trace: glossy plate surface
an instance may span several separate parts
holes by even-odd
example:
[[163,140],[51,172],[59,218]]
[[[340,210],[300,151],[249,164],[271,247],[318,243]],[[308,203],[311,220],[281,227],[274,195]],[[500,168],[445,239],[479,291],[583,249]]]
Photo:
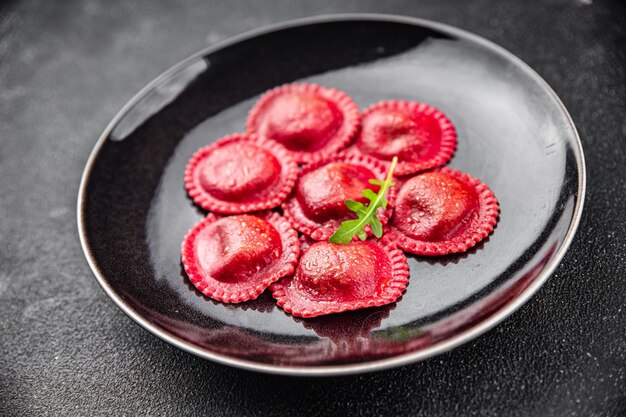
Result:
[[[514,56],[486,40],[451,27],[423,20],[377,15],[348,15],[300,20],[243,35],[211,47],[175,66],[146,87],[122,109],[100,138],[85,169],[78,201],[78,221],[81,240],[88,260],[100,284],[117,305],[143,327],[180,348],[218,362],[260,371],[302,375],[325,375],[363,372],[414,362],[455,347],[494,326],[526,301],[550,275],[569,245],[581,215],[585,181],[583,155],[575,128],[560,100],[541,78]],[[491,237],[466,254],[433,258],[409,257],[411,276],[407,292],[397,303],[385,307],[306,320],[291,317],[278,308],[267,292],[254,301],[232,306],[216,302],[196,291],[181,268],[180,247],[184,234],[205,215],[187,197],[182,183],[185,164],[197,149],[227,134],[244,131],[247,113],[261,93],[275,86],[296,81],[314,82],[346,91],[362,109],[383,99],[420,100],[440,108],[456,125],[460,144],[449,166],[477,177],[490,186],[501,203],[500,221]]]

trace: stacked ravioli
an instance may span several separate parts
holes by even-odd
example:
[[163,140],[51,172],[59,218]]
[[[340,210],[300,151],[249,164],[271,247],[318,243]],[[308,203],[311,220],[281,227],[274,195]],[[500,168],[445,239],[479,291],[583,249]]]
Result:
[[[185,169],[185,185],[191,200],[210,213],[187,233],[182,245],[182,263],[191,282],[206,296],[227,303],[237,303],[255,299],[268,288],[280,307],[292,315],[305,318],[394,303],[406,289],[409,273],[405,252],[422,256],[436,256],[466,251],[493,232],[499,212],[497,200],[487,186],[469,175],[443,166],[450,160],[456,148],[457,136],[453,125],[443,113],[428,104],[405,101],[386,101],[375,104],[361,112],[351,98],[341,91],[312,84],[289,84],[270,90],[259,99],[249,114],[245,133],[232,134],[196,151]],[[329,243],[328,239],[344,221],[356,219],[358,215],[347,208],[346,199],[368,204],[363,190],[379,191],[379,185],[371,180],[384,181],[394,156],[398,161],[386,208],[379,208],[376,215],[385,228],[382,238],[377,239],[367,225],[363,241],[356,237],[347,245]]]

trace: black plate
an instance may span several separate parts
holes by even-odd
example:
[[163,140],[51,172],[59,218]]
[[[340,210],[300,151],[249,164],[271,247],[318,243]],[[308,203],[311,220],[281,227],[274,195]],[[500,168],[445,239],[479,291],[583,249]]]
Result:
[[[484,39],[444,25],[421,20],[389,16],[353,15],[299,20],[241,36],[209,48],[175,66],[147,86],[121,110],[98,141],[85,170],[78,202],[79,229],[86,256],[101,286],[119,307],[145,328],[178,347],[216,361],[255,370],[295,374],[333,374],[362,372],[416,361],[457,346],[494,326],[527,300],[551,274],[570,243],[581,215],[585,181],[583,155],[575,128],[560,100],[541,78],[514,56]],[[345,90],[361,108],[384,99],[422,100],[443,110],[458,128],[459,148],[449,165],[479,178],[491,186],[501,204],[500,221],[491,237],[466,254],[436,258],[410,257],[411,279],[406,293],[397,303],[385,307],[306,320],[291,317],[276,306],[267,292],[254,301],[234,306],[212,301],[195,290],[180,267],[180,243],[187,230],[204,216],[187,197],[182,183],[185,164],[195,150],[228,133],[243,131],[247,113],[260,94],[276,85],[304,80]]]

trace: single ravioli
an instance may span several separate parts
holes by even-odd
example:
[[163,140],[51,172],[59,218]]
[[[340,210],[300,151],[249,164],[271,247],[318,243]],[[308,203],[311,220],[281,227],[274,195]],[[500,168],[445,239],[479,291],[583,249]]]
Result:
[[[347,208],[345,201],[349,199],[369,205],[369,200],[362,195],[362,191],[367,188],[377,193],[380,187],[369,183],[370,179],[384,180],[386,176],[385,165],[374,159],[363,155],[349,154],[340,154],[335,156],[324,158],[303,167],[293,191],[282,205],[285,216],[291,221],[294,228],[316,240],[327,240],[345,220],[356,219],[357,215]],[[382,224],[386,224],[390,215],[396,191],[395,187],[391,187],[387,197],[389,205],[387,210],[378,209],[377,216]],[[372,232],[368,224],[368,233]]]
[[261,97],[250,112],[247,122],[247,129],[262,138],[273,140],[285,146],[290,152],[295,160],[300,163],[308,163],[318,158],[333,154],[346,147],[356,134],[359,126],[360,118],[358,107],[346,94],[338,90],[313,84],[300,83],[284,85],[271,90]]
[[314,243],[304,251],[294,275],[282,279],[270,287],[277,304],[286,312],[298,317],[308,318],[323,315],[389,304],[397,300],[406,289],[409,273],[407,261],[403,253],[389,240],[373,240],[354,241],[347,245],[335,244],[323,241]]
[[213,144],[200,149],[191,158],[185,171],[185,186],[189,195],[198,205],[207,210],[225,214],[232,214],[263,210],[276,207],[287,197],[294,185],[297,177],[297,165],[283,146],[271,141],[260,140],[253,135],[241,134],[234,134],[220,139]]
[[455,151],[457,140],[454,127],[448,118],[435,108],[423,103],[404,101],[385,101],[374,105],[365,110],[362,115],[362,126],[353,148],[359,152],[387,162],[395,156],[399,157],[395,174],[399,176],[406,175],[443,165],[449,161]]
[[496,225],[499,211],[498,203],[493,193],[488,186],[467,174],[447,168],[419,174],[409,179],[401,186],[397,196],[394,213],[387,227],[389,234],[403,250],[420,255],[442,255],[452,253],[464,252],[489,235]]
[[296,231],[291,228],[289,222],[276,213],[268,213],[261,215],[239,215],[224,217],[219,217],[211,213],[188,232],[182,244],[182,263],[190,280],[203,294],[216,300],[228,303],[237,303],[257,298],[270,284],[285,276],[293,273],[298,260],[300,245]]

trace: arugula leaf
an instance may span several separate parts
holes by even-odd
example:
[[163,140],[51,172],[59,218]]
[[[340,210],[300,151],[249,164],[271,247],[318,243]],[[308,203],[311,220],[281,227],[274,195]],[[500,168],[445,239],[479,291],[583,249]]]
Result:
[[349,210],[350,210],[356,213],[361,217],[362,215],[366,215],[367,211],[367,207],[361,203],[353,200],[352,200],[347,199],[345,203]]
[[381,181],[376,179],[369,180],[369,183],[380,187],[378,193],[374,193],[371,189],[366,189],[362,191],[362,195],[370,201],[367,206],[359,202],[352,200],[346,200],[345,203],[348,209],[356,213],[359,219],[345,220],[329,239],[329,243],[348,244],[356,234],[361,240],[365,240],[367,236],[364,229],[368,223],[371,227],[374,234],[379,239],[383,234],[383,228],[381,223],[376,214],[378,207],[386,208],[388,203],[386,196],[387,191],[392,185],[393,172],[397,163],[397,157],[394,156],[385,180]]

